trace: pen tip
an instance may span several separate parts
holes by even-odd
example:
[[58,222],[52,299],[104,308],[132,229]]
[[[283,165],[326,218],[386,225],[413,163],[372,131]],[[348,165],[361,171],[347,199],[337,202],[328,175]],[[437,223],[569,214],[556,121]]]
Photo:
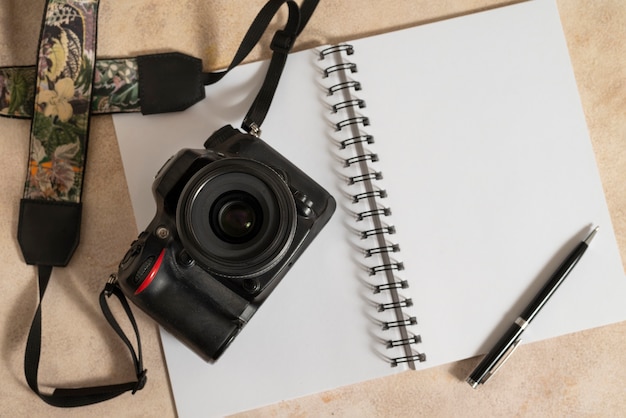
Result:
[[595,236],[597,233],[599,229],[599,226],[596,226],[587,237],[583,242],[588,245]]

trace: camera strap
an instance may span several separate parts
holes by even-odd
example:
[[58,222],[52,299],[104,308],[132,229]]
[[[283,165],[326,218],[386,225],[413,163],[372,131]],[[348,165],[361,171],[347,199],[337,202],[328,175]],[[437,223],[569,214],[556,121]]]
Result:
[[320,0],[303,0],[300,6],[292,0],[270,0],[260,12],[242,42],[231,63],[225,71],[207,74],[206,79],[207,84],[211,84],[220,80],[231,70],[241,63],[258,42],[272,19],[283,4],[287,3],[289,10],[288,20],[283,30],[278,30],[271,41],[270,48],[273,52],[265,79],[242,124],[242,129],[256,136],[260,136],[260,127],[264,120],[270,107],[289,53],[296,39],[305,27],[318,4]]
[[[145,385],[146,378],[142,363],[140,339],[134,318],[125,299],[109,285],[101,292],[100,303],[105,317],[127,345],[133,358],[137,380],[120,384],[81,388],[55,389],[52,394],[41,393],[37,380],[41,348],[42,320],[42,302],[54,266],[66,266],[79,242],[81,214],[81,195],[86,156],[92,86],[96,47],[98,0],[47,0],[40,38],[33,116],[30,137],[30,158],[23,198],[20,203],[20,217],[18,227],[18,240],[26,262],[38,266],[39,278],[39,303],[28,334],[24,363],[25,377],[30,388],[43,400],[51,405],[65,407],[81,406],[109,399],[129,390],[135,392]],[[120,300],[136,334],[137,354],[110,311],[105,297],[115,294]]]
[[[143,367],[140,336],[137,325],[129,305],[120,288],[111,281],[106,285],[99,298],[101,309],[106,319],[128,348],[132,358],[137,379],[133,381],[117,384],[79,388],[57,388],[50,394],[40,393],[38,382],[38,371],[41,347],[42,321],[42,302],[52,271],[52,266],[39,266],[39,303],[29,333],[26,346],[24,366],[26,380],[29,386],[42,400],[51,405],[59,407],[74,407],[87,405],[111,399],[128,391],[135,393],[143,388],[147,380],[146,371]],[[107,300],[111,295],[115,295],[118,299],[130,321],[136,336],[137,352],[111,312]]]
[[[205,87],[218,81],[229,71],[243,61],[249,54],[269,25],[272,18],[285,0],[268,3],[256,17],[227,71],[203,72],[202,59],[178,52],[170,52],[120,58],[95,58],[92,95],[89,103],[91,115],[140,112],[144,114],[152,114],[182,111],[205,98]],[[23,119],[31,119],[33,115],[37,68],[34,64],[25,66],[0,66],[0,117]],[[320,0],[303,0],[300,9],[301,20],[297,33],[301,33]]]
[[[20,202],[18,241],[26,263],[38,266],[39,302],[30,328],[25,352],[24,369],[28,385],[41,399],[51,405],[62,407],[82,406],[110,399],[128,391],[134,393],[143,388],[146,382],[146,371],[143,366],[139,333],[133,314],[121,290],[113,279],[108,282],[100,295],[100,305],[106,319],[128,348],[133,361],[136,380],[119,384],[81,388],[59,388],[48,394],[40,393],[37,379],[41,350],[42,322],[42,302],[54,267],[63,267],[67,265],[79,243],[82,206],[82,188],[86,161],[90,114],[94,114],[93,107],[97,85],[96,37],[98,0],[47,0],[41,30],[37,64],[31,81],[33,96],[30,102],[21,101],[20,109],[30,103],[32,120],[30,136],[30,155],[23,197]],[[202,73],[201,60],[176,53],[147,55],[137,58],[139,78],[143,80],[146,92],[141,94],[141,110],[145,113],[180,110],[204,97],[204,85],[214,84],[242,62],[259,40],[282,5],[288,3],[289,17],[284,29],[276,32],[270,46],[273,52],[266,78],[242,126],[249,132],[257,135],[271,103],[289,52],[296,38],[308,21],[319,0],[303,0],[301,9],[294,0],[270,0],[257,15],[228,68],[222,72]],[[136,337],[136,350],[112,314],[107,301],[111,295],[115,295],[129,319]],[[175,82],[164,89],[162,80],[174,73],[183,78],[193,73],[192,81]],[[175,105],[164,105],[158,94],[171,98]],[[22,93],[12,96],[19,103]],[[19,79],[21,85],[29,80]],[[198,84],[202,91],[200,99]]]

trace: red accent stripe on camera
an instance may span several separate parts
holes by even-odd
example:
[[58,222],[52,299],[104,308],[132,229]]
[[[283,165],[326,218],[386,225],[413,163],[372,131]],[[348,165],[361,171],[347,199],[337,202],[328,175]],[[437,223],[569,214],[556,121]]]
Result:
[[135,292],[134,294],[137,295],[146,289],[151,283],[157,274],[159,270],[163,260],[166,251],[167,250],[163,249],[150,271],[140,286]]

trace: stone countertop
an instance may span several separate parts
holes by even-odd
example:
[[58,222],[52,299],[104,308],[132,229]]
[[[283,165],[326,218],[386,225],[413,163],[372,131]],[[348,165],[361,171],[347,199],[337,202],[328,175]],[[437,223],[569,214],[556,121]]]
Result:
[[[521,346],[495,382],[473,392],[463,380],[478,361],[470,359],[418,372],[409,372],[317,394],[240,414],[249,417],[304,416],[530,416],[617,416],[626,411],[626,358],[621,351],[626,344],[626,322]],[[96,297],[137,233],[111,117],[101,116],[92,118],[88,168],[85,181],[82,242],[69,268],[55,270],[43,305],[43,347],[39,377],[40,387],[68,384],[92,385],[131,380],[134,376],[124,347],[103,319]],[[0,242],[3,277],[0,281],[0,382],[0,416],[163,417],[176,415],[156,325],[136,309],[144,347],[144,362],[149,372],[148,385],[134,396],[127,394],[102,404],[68,410],[51,407],[39,400],[26,385],[23,372],[24,348],[37,297],[36,269],[23,263],[16,239],[18,212],[28,154],[29,121],[0,118],[0,150],[3,157],[0,212]],[[603,185],[623,260],[626,256],[626,144],[626,4],[621,0],[557,0],[564,30]],[[101,0],[97,56],[121,57],[175,49],[202,58],[206,70],[222,69],[229,63],[251,21],[263,4],[263,0],[164,1],[144,0]],[[509,3],[501,0],[400,0],[392,2],[369,0],[321,1],[320,5],[296,44],[296,50],[399,29]],[[44,0],[0,0],[0,65],[33,65]],[[267,49],[256,48],[247,60],[268,58]],[[283,9],[272,27],[283,22],[287,13]],[[267,45],[271,36],[267,33],[261,43]]]

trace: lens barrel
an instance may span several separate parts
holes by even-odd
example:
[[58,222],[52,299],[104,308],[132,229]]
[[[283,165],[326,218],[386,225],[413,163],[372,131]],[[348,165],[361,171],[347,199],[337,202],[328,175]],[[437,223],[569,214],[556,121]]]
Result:
[[185,186],[178,203],[177,218],[177,229],[184,247],[194,259],[209,271],[226,277],[243,278],[255,276],[266,272],[278,263],[289,248],[295,234],[296,220],[296,210],[292,193],[284,180],[271,168],[257,161],[243,158],[227,158],[209,164],[198,171]]

